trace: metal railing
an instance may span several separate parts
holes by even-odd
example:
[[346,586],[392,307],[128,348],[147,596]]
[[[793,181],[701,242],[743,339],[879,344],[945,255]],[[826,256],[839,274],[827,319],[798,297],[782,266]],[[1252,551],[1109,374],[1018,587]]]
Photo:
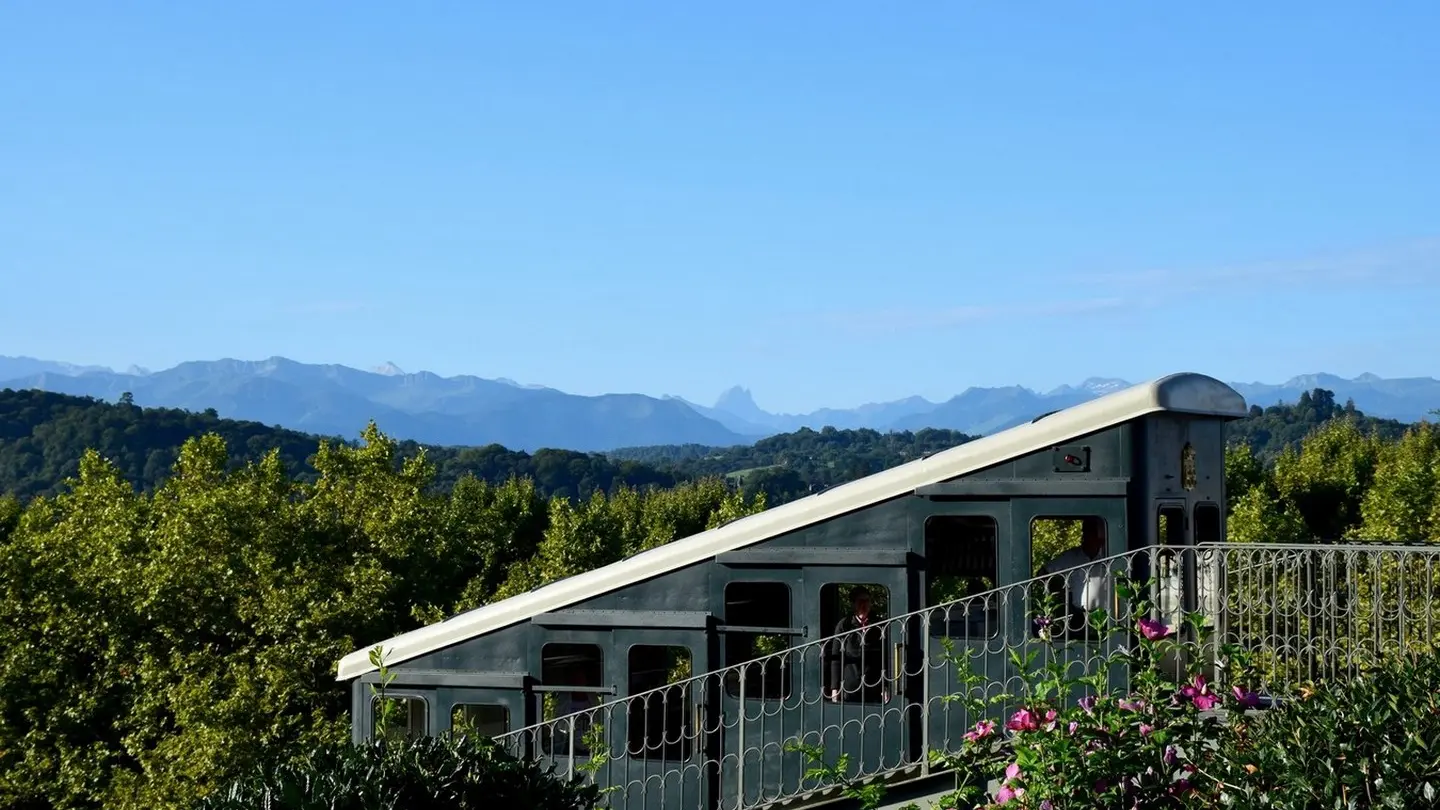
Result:
[[[1144,585],[1136,597],[1149,603],[1148,617],[1178,627],[1186,614],[1200,614],[1201,638],[1193,638],[1208,668],[1226,644],[1245,650],[1259,667],[1261,682],[1246,685],[1278,696],[1295,683],[1344,677],[1393,655],[1434,650],[1440,628],[1440,547],[1215,544],[1198,547],[1151,547],[907,613],[561,716],[497,737],[514,753],[550,764],[562,775],[591,778],[608,789],[611,808],[743,810],[783,801],[798,802],[827,789],[807,774],[811,764],[790,743],[821,744],[832,761],[844,754],[850,777],[902,779],[930,774],[930,751],[954,751],[979,718],[948,697],[962,690],[981,697],[1019,693],[1026,675],[1015,664],[1033,654],[1032,666],[1059,664],[1073,677],[1104,672],[1109,692],[1128,690],[1129,672],[1109,659],[1131,641],[1137,617],[1117,586],[1119,575]],[[999,720],[1015,707],[1001,700],[985,715]],[[1186,660],[1165,661],[1166,672],[1181,678]]]

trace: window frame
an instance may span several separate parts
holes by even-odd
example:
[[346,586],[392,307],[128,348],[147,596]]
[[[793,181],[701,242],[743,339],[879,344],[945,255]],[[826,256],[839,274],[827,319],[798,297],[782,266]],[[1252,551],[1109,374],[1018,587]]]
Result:
[[[423,728],[417,737],[433,736],[431,731],[434,726],[432,699],[426,693],[415,690],[387,688],[383,691],[383,695],[377,692],[371,694],[369,704],[369,735],[371,739],[378,739],[377,734],[379,732],[377,708],[381,700],[419,700],[424,709]],[[407,733],[406,739],[415,738]],[[409,723],[408,717],[406,723],[408,729]]]
[[[789,581],[758,578],[739,578],[726,582],[722,588],[723,616],[724,623],[715,628],[722,636],[721,649],[722,667],[728,671],[723,680],[723,690],[728,697],[738,700],[743,690],[745,700],[782,701],[789,699],[793,693],[794,670],[788,651],[795,649],[795,639],[805,634],[804,628],[795,627],[795,589]],[[785,590],[786,621],[779,625],[764,624],[752,625],[732,623],[730,613],[730,590],[731,586],[777,586]],[[746,635],[750,640],[753,654],[755,641],[765,636],[779,636],[784,639],[784,649],[773,653],[757,654],[743,660],[731,660],[730,639]],[[764,681],[770,666],[778,666],[780,673],[777,677],[780,687],[777,694],[772,694]],[[766,663],[763,670],[737,669],[752,662],[772,655],[777,657]],[[752,676],[761,688],[753,689]],[[741,680],[745,680],[745,690],[741,689]]]
[[[1042,630],[1035,620],[1038,610],[1036,590],[1047,586],[1054,577],[1063,577],[1057,573],[1046,575],[1039,574],[1042,568],[1078,546],[1068,545],[1044,562],[1037,561],[1035,553],[1035,531],[1039,521],[1060,522],[1072,522],[1079,525],[1083,544],[1084,520],[1098,520],[1103,528],[1104,545],[1097,560],[1089,565],[1105,566],[1104,559],[1113,555],[1113,522],[1104,514],[1076,510],[1068,505],[1051,510],[1044,507],[1030,515],[1026,528],[1030,585],[1026,588],[1022,626],[1029,635],[1036,635]],[[1087,617],[1095,610],[1103,610],[1113,618],[1119,614],[1119,594],[1114,581],[1113,570],[1106,569],[1102,578],[1103,589],[1099,599],[1099,607],[1084,611],[1083,606],[1068,605],[1067,618],[1061,626],[1060,640],[1065,643],[1078,643],[1099,647],[1105,639],[1092,637]],[[1068,577],[1064,577],[1062,588],[1068,588],[1070,583]]]
[[[924,517],[921,526],[921,539],[926,562],[923,603],[930,616],[930,634],[970,641],[986,641],[998,637],[1002,631],[1002,613],[998,599],[972,600],[975,595],[998,589],[1002,578],[1001,549],[1001,523],[994,514],[980,512],[970,513],[935,512]],[[962,577],[967,580],[983,580],[988,577],[963,574],[936,574],[935,558],[940,555],[932,554],[932,543],[943,542],[932,537],[932,525],[943,520],[983,522],[990,535],[988,539],[991,565],[990,586],[971,593],[967,587],[965,595],[951,599],[938,600],[933,597],[937,581],[943,576]],[[976,605],[980,608],[982,633],[971,633]],[[951,609],[956,603],[967,608],[966,614],[958,619],[951,616]],[[957,621],[964,623],[965,629],[959,636],[951,632]],[[936,622],[936,613],[942,606],[946,606],[941,616]]]
[[[628,645],[625,650],[625,753],[626,758],[652,763],[689,761],[695,755],[697,728],[691,723],[699,704],[692,684],[688,687],[683,684],[694,679],[695,650],[689,645],[677,643],[636,642]],[[635,690],[635,651],[641,648],[651,648],[664,651],[675,649],[682,650],[691,662],[692,671],[689,678],[639,690]],[[669,739],[668,716],[661,714],[661,739],[657,749],[653,751],[647,737],[641,736],[642,744],[637,752],[633,746],[637,715],[644,718],[652,708],[647,701],[633,699],[637,696],[655,692],[664,697],[666,689],[680,689],[682,703],[677,714],[682,732],[674,743]],[[669,755],[670,745],[678,745],[681,749],[676,756]],[[649,730],[642,722],[641,729]]]

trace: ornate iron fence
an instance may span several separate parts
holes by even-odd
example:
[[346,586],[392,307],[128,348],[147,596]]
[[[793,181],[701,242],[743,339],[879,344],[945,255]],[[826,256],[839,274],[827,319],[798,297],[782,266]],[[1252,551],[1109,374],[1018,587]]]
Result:
[[[1262,691],[1278,696],[1297,683],[1344,677],[1394,656],[1436,649],[1440,548],[1385,545],[1293,545],[1215,544],[1198,547],[1152,547],[869,623],[855,630],[782,650],[510,732],[497,738],[514,753],[551,763],[562,775],[591,778],[611,790],[611,808],[714,808],[736,810],[803,798],[823,789],[794,743],[823,746],[853,777],[899,779],[930,774],[930,752],[954,750],[977,720],[952,695],[998,696],[1019,693],[1027,667],[1056,666],[1075,676],[1101,674],[1106,691],[1126,691],[1130,673],[1111,659],[1134,638],[1137,603],[1147,603],[1147,619],[1188,628],[1218,683],[1225,683],[1217,654],[1228,645],[1246,652],[1259,668]],[[1121,579],[1143,584],[1135,600],[1122,599]],[[987,714],[999,720],[1015,707],[1002,699]],[[1189,662],[1171,659],[1164,668],[1177,678]]]

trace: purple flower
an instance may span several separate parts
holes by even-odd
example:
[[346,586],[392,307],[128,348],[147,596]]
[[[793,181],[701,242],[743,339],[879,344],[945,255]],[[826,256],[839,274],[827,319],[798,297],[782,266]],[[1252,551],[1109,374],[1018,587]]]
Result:
[[1078,705],[1088,714],[1093,714],[1098,699],[1092,695],[1086,695],[1079,700]]
[[1244,689],[1244,688],[1238,685],[1232,688],[1232,692],[1240,706],[1245,709],[1254,708],[1258,706],[1260,702],[1258,694]]
[[1203,675],[1196,675],[1191,683],[1179,689],[1181,695],[1191,700],[1198,710],[1205,711],[1211,709],[1219,703],[1219,697],[1211,692]]
[[1126,699],[1121,699],[1117,704],[1120,709],[1128,711],[1133,711],[1137,712],[1143,709],[1145,705],[1144,701],[1138,699],[1134,700]]
[[1138,621],[1139,629],[1146,639],[1153,641],[1159,640],[1167,637],[1173,633],[1172,629],[1163,623],[1158,621],[1143,618]]
[[1162,760],[1168,766],[1174,764],[1177,758],[1177,751],[1174,745],[1167,745],[1164,750]]
[[1068,726],[1068,734],[1073,735],[1077,732],[1079,725],[1077,721],[1071,721]]
[[1040,810],[1054,810],[1054,805],[1050,800],[1046,799],[1041,802],[1039,806]]

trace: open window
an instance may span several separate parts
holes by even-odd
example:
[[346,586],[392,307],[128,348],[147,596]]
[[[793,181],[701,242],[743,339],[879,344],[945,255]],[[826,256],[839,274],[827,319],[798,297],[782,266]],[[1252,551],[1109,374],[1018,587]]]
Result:
[[1152,586],[1153,601],[1159,620],[1173,627],[1179,627],[1183,622],[1184,613],[1183,600],[1187,556],[1185,552],[1186,540],[1186,512],[1184,504],[1162,504],[1157,511],[1156,537],[1159,546],[1155,555],[1155,574]]
[[730,582],[725,587],[725,624],[724,649],[726,666],[735,666],[757,661],[726,674],[725,689],[731,697],[740,697],[742,680],[746,699],[784,699],[791,695],[791,670],[789,656],[768,657],[788,649],[790,645],[789,629],[793,626],[790,587],[783,582]]
[[457,704],[452,707],[451,716],[451,728],[453,732],[486,737],[495,737],[509,732],[509,711],[506,706],[495,704]]
[[997,549],[998,523],[993,517],[977,515],[939,515],[927,518],[924,528],[926,567],[926,606],[937,608],[930,612],[931,634],[956,638],[990,638],[999,633],[999,595],[975,596],[995,589],[998,577]]
[[695,702],[686,682],[693,676],[691,650],[681,646],[635,645],[629,649],[627,715],[628,736],[627,747],[629,756],[638,758],[679,761],[689,759],[693,732],[687,725]]
[[888,696],[892,669],[888,646],[903,640],[889,638],[886,619],[890,593],[883,585],[864,583],[828,583],[820,589],[822,626],[833,636],[825,646],[824,687],[827,698],[838,702],[880,703]]
[[1222,587],[1218,577],[1221,553],[1215,550],[1205,551],[1202,546],[1223,542],[1222,508],[1215,502],[1200,502],[1193,507],[1192,516],[1194,541],[1199,549],[1196,554],[1197,570],[1196,582],[1197,588],[1197,607],[1205,616],[1205,625],[1213,627],[1220,612]]
[[1113,585],[1108,564],[1103,560],[1107,556],[1109,529],[1107,521],[1096,515],[1036,516],[1030,525],[1031,571],[1037,581],[1030,594],[1030,617],[1032,628],[1037,632],[1058,633],[1067,639],[1099,641],[1099,637],[1089,623],[1096,610],[1111,610],[1113,601]]
[[597,644],[553,642],[542,646],[541,685],[538,690],[541,698],[542,719],[547,722],[556,720],[542,736],[542,743],[547,753],[562,755],[572,752],[578,756],[587,756],[590,752],[584,738],[593,725],[593,713],[577,714],[600,705],[604,681],[604,653]]
[[428,704],[422,697],[414,695],[388,694],[382,699],[379,695],[372,699],[372,728],[377,739],[392,739],[418,737],[426,735],[428,728]]

